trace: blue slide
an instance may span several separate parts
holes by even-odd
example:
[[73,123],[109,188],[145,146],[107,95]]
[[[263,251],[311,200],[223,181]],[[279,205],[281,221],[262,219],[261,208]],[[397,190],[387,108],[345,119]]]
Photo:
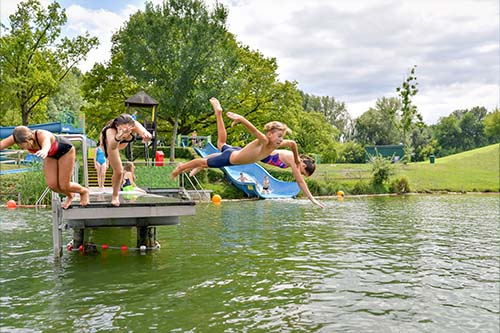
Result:
[[[41,129],[49,131],[53,133],[76,134],[83,134],[83,130],[80,128],[75,128],[69,124],[65,124],[58,122],[51,122],[53,123],[38,124],[32,125],[28,125],[29,128],[33,130]],[[4,127],[0,127],[0,138],[3,139],[9,136],[13,133],[15,126],[6,126]]]
[[[255,162],[254,164],[238,165],[221,168],[224,172],[231,183],[239,189],[243,191],[249,197],[257,197],[265,199],[278,198],[291,198],[297,196],[300,191],[299,185],[295,182],[286,182],[278,180],[270,175],[265,169]],[[214,146],[208,142],[204,148],[195,148],[195,150],[201,157],[205,157],[211,154],[221,152]],[[270,185],[269,188],[269,193],[262,193],[262,184],[264,176],[268,176]],[[242,173],[248,181],[242,182],[238,179],[240,177],[240,173]]]

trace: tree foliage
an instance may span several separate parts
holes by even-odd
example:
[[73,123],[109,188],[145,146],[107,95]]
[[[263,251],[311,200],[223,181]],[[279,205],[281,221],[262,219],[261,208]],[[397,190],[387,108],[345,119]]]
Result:
[[347,110],[344,102],[337,101],[334,97],[324,96],[316,96],[301,92],[303,103],[303,109],[307,112],[319,112],[323,114],[328,122],[337,129],[338,137],[335,139],[343,141],[351,139],[353,132],[353,121]]
[[497,107],[493,112],[489,113],[484,119],[484,128],[486,136],[488,137],[491,143],[496,143],[500,142],[500,111]]
[[449,116],[440,118],[438,122],[434,127],[434,136],[438,142],[439,146],[439,156],[444,156],[480,147],[488,144],[494,142],[490,140],[485,131],[485,122],[488,112],[484,107],[475,107],[471,109],[453,111]]
[[0,58],[2,89],[2,95],[1,102],[11,110],[20,110],[22,124],[27,125],[32,115],[37,111],[45,111],[44,104],[49,96],[56,92],[60,83],[80,60],[84,59],[89,51],[98,44],[97,38],[92,38],[87,34],[70,39],[65,37],[60,39],[61,28],[67,21],[65,12],[56,1],[52,3],[45,10],[38,0],[28,0],[19,4],[15,13],[10,16],[10,27],[2,26],[2,33],[0,49]]
[[398,144],[401,142],[399,133],[395,124],[394,118],[398,110],[401,106],[401,102],[396,98],[388,98],[384,97],[377,100],[375,108],[371,108],[356,119],[355,126],[355,140],[364,145],[383,145]]
[[[150,88],[153,95],[161,101],[159,108],[161,116],[167,118],[173,127],[171,144],[173,148],[179,124],[191,116],[198,114],[204,108],[210,95],[220,91],[224,84],[224,79],[228,71],[231,73],[235,48],[229,45],[234,42],[231,35],[226,31],[225,22],[227,15],[226,9],[218,3],[210,13],[202,1],[196,0],[170,0],[156,6],[148,2],[144,10],[133,14],[123,28],[113,36],[113,53],[121,52],[123,56],[123,66],[127,74],[133,76],[143,87]],[[169,160],[173,161],[173,149]]]
[[398,110],[394,118],[396,120],[396,124],[401,133],[401,139],[404,145],[405,153],[405,157],[408,161],[413,154],[414,148],[411,141],[410,134],[415,127],[421,125],[423,122],[422,116],[418,112],[416,105],[413,104],[412,99],[418,92],[418,83],[415,75],[416,65],[411,70],[409,75],[402,84],[401,87],[396,88],[396,90],[400,96],[402,105],[400,110]]

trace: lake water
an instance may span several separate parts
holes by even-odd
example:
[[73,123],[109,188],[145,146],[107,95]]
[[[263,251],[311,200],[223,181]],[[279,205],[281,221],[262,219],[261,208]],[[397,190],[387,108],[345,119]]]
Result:
[[[327,209],[322,210],[303,200],[224,202],[220,205],[198,204],[196,216],[182,217],[180,225],[157,227],[157,236],[162,249],[144,254],[109,249],[94,256],[65,251],[60,262],[53,259],[50,210],[18,209],[14,210],[0,209],[1,227],[0,318],[2,332],[338,332],[499,332],[499,206],[499,195],[433,195],[428,196],[378,197],[347,197],[344,201],[326,200]],[[119,246],[123,239],[135,239],[135,234],[129,230],[98,231],[93,239]],[[65,242],[72,236],[69,231],[64,233]]]

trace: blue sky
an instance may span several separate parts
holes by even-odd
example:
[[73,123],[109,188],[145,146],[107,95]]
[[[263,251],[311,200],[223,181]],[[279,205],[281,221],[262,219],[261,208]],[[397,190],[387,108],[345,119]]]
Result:
[[[499,0],[307,0],[220,0],[230,10],[227,25],[239,42],[261,52],[264,56],[277,58],[279,79],[297,81],[299,89],[310,94],[331,96],[346,103],[348,111],[354,119],[366,111],[381,97],[397,97],[395,90],[403,82],[412,66],[416,64],[420,91],[414,100],[426,123],[430,124],[458,109],[469,109],[475,106],[484,106],[490,111],[499,106],[500,93],[499,88],[499,41]],[[60,0],[60,4],[66,9],[68,20],[63,32],[69,36],[86,32],[100,38],[101,46],[90,53],[88,59],[77,66],[85,72],[95,63],[108,61],[112,34],[125,23],[130,14],[144,7],[145,0]],[[6,24],[8,15],[14,11],[19,0],[0,1],[2,22]],[[47,5],[49,0],[40,0]],[[156,4],[162,0],[152,0]],[[207,0],[208,5],[215,0]]]

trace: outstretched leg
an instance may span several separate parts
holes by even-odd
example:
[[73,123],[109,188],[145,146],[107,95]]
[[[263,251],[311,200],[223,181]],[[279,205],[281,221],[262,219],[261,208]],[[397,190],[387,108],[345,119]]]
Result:
[[185,171],[192,169],[199,169],[206,168],[208,167],[206,158],[197,158],[199,159],[192,160],[186,163],[181,163],[172,171],[171,176],[171,177],[175,179],[179,174]]
[[217,146],[220,151],[222,147],[225,143],[226,145],[227,135],[222,115],[222,108],[219,101],[214,97],[210,98],[210,102],[212,105],[216,118],[218,137],[217,142]]

